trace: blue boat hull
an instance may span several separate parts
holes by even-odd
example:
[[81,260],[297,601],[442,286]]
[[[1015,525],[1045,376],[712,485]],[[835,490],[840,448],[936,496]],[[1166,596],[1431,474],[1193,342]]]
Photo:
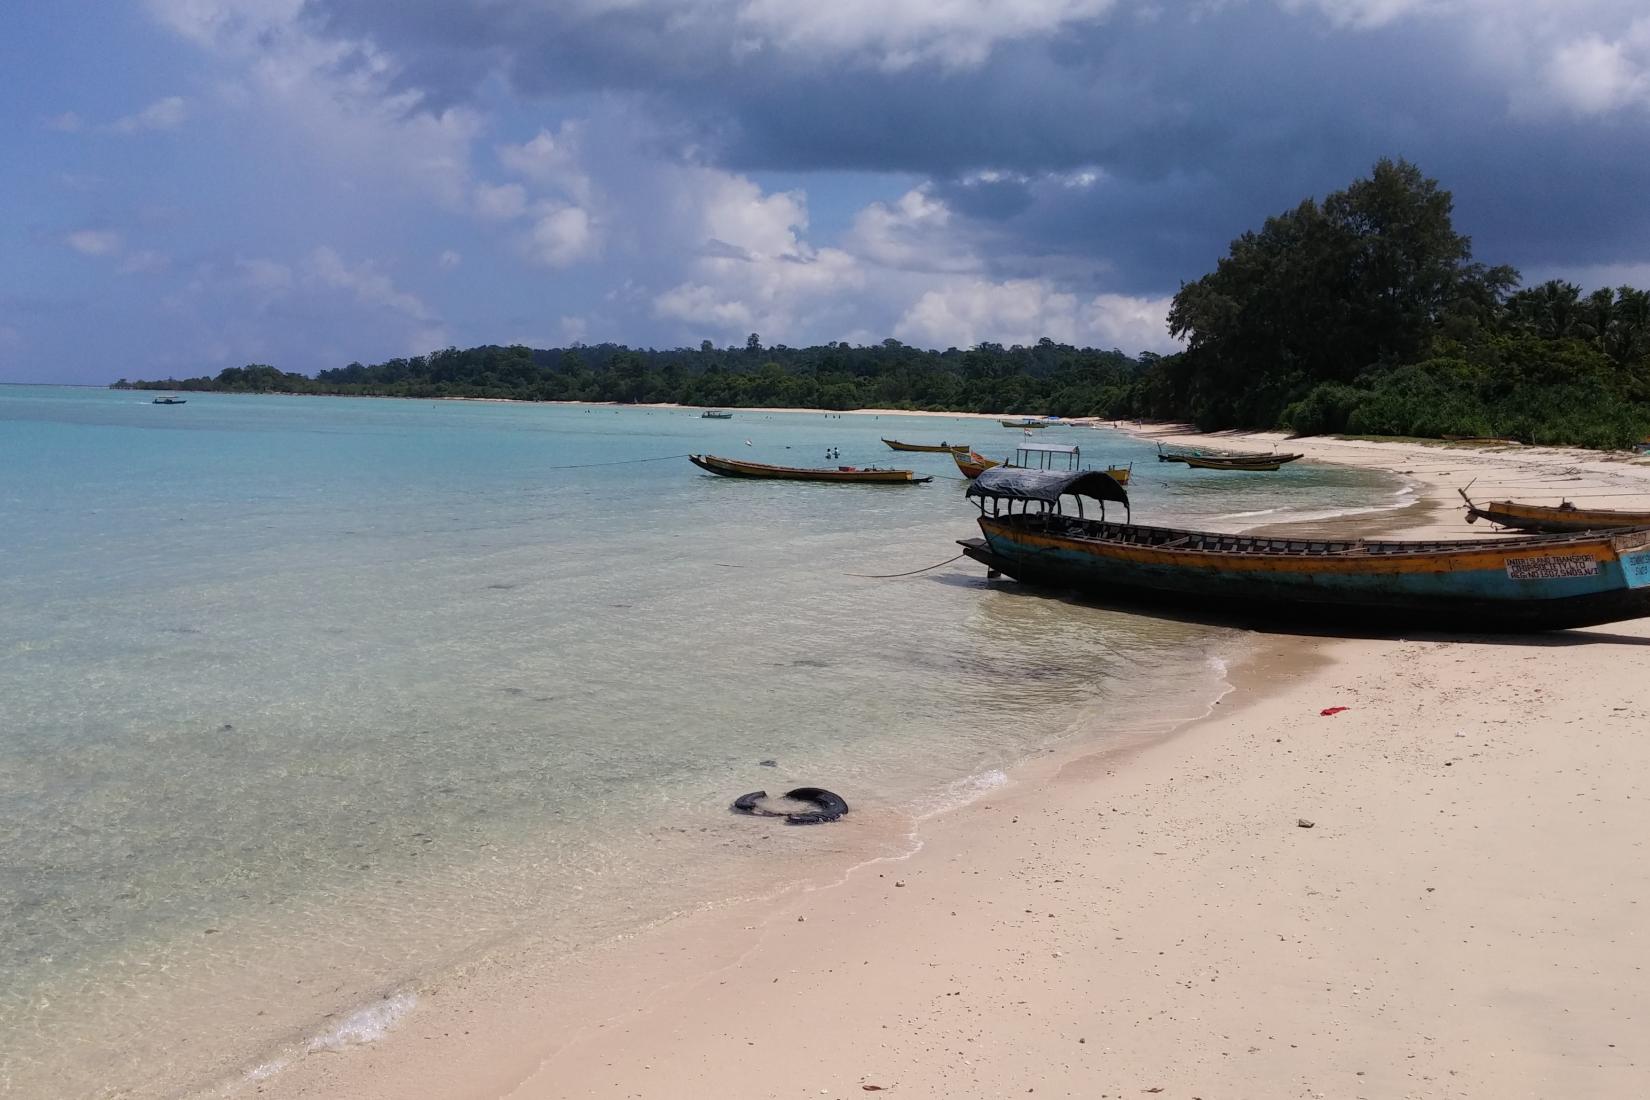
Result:
[[1071,589],[1111,602],[1178,605],[1245,619],[1290,620],[1477,631],[1529,631],[1581,627],[1650,616],[1650,531],[1433,543],[1303,541],[1215,535],[1066,518],[1023,515],[981,518],[984,539],[963,541],[965,554],[1025,583]]

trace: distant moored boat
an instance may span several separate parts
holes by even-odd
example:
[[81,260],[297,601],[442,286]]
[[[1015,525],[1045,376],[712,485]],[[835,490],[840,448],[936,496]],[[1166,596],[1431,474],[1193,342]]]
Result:
[[731,412],[719,410],[706,410],[700,414],[702,419],[707,419],[724,420],[731,419],[733,415]]
[[939,444],[922,444],[908,443],[882,438],[882,442],[895,451],[943,453],[965,452],[969,450],[968,444],[951,445],[943,441]]
[[164,396],[153,399],[152,404],[161,405],[179,405],[187,403],[187,399],[171,396]]
[[1233,458],[1218,456],[1188,456],[1178,459],[1190,468],[1199,469],[1259,472],[1276,472],[1283,464],[1297,460],[1303,456],[1299,454],[1284,454],[1271,456]]
[[931,476],[919,476],[909,470],[846,466],[815,468],[785,467],[723,458],[711,455],[688,455],[690,461],[706,471],[726,477],[785,480],[883,484],[921,484],[932,480]]

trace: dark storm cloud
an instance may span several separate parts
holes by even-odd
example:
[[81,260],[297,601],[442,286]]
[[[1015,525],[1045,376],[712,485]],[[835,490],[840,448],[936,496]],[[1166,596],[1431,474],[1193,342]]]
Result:
[[[1103,19],[1067,24],[1055,35],[997,42],[983,64],[882,66],[873,50],[749,46],[750,29],[732,20],[727,6],[676,7],[509,4],[458,7],[387,0],[313,0],[313,13],[334,27],[370,36],[408,64],[403,76],[440,104],[475,95],[498,73],[524,98],[548,101],[572,94],[619,91],[645,101],[649,114],[733,170],[901,172],[927,176],[952,209],[988,225],[1008,256],[1058,258],[1074,270],[1090,257],[1096,286],[1126,292],[1158,291],[1206,271],[1233,236],[1302,199],[1344,186],[1382,156],[1405,156],[1456,193],[1457,226],[1474,236],[1479,259],[1528,267],[1643,261],[1650,252],[1650,121],[1642,108],[1594,118],[1539,104],[1514,111],[1519,76],[1471,55],[1472,13],[1399,20],[1377,29],[1339,29],[1318,14],[1286,12],[1269,3],[1226,4],[1195,18],[1179,13],[1142,21],[1125,5]],[[1090,169],[1102,174],[1090,187],[1050,183],[1049,177]]]

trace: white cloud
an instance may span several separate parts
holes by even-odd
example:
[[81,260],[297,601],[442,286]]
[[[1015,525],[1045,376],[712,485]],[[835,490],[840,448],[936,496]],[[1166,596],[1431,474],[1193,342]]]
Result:
[[584,127],[577,121],[571,120],[564,123],[555,134],[542,129],[533,139],[518,145],[502,145],[496,150],[499,161],[507,170],[542,187],[549,188],[579,204],[589,204],[592,198],[591,181],[582,167],[579,149]]
[[372,261],[364,261],[352,267],[345,262],[336,250],[322,245],[312,251],[306,263],[306,277],[312,282],[323,287],[351,291],[359,304],[386,309],[418,321],[434,321],[434,314],[418,296],[397,289],[387,275],[380,271]]
[[1309,9],[1323,13],[1336,27],[1359,32],[1422,19],[1435,23],[1439,37],[1457,37],[1463,45],[1464,60],[1503,84],[1514,113],[1527,116],[1549,114],[1556,108],[1582,115],[1598,115],[1626,109],[1650,108],[1650,17],[1645,17],[1643,0],[1276,0],[1283,9],[1294,12]]
[[892,204],[874,202],[863,208],[855,218],[847,240],[849,250],[877,264],[906,271],[965,272],[981,270],[983,263],[964,238],[964,232],[947,205],[923,187],[908,191]]
[[452,249],[446,249],[439,256],[437,262],[439,267],[445,270],[458,267],[462,262],[462,257],[460,253]]
[[855,309],[854,295],[866,284],[863,266],[842,248],[813,248],[802,236],[808,225],[806,197],[801,191],[766,193],[749,178],[709,169],[689,167],[669,176],[675,201],[671,220],[683,230],[682,248],[698,256],[690,265],[688,278],[652,298],[654,315],[683,322],[697,331],[733,337],[752,330],[791,334],[824,326],[823,319],[849,316]]
[[1052,277],[1009,279],[988,277],[987,235],[924,187],[912,188],[893,200],[870,203],[857,214],[840,247],[818,246],[806,239],[809,220],[806,195],[792,191],[768,193],[746,177],[704,169],[685,169],[670,178],[676,202],[670,221],[689,230],[680,247],[698,252],[686,275],[651,297],[654,316],[680,323],[684,338],[738,339],[752,330],[784,342],[890,334],[926,346],[967,346],[983,341],[1031,343],[1044,336],[1065,342],[1135,350],[1168,350],[1175,347],[1164,326],[1170,299],[1112,294],[1077,294]]
[[599,240],[595,225],[588,211],[578,207],[546,204],[539,212],[524,242],[528,255],[537,262],[552,267],[565,267],[595,255],[599,249]]
[[1115,347],[1131,353],[1140,350],[1149,350],[1165,353],[1180,350],[1184,344],[1168,335],[1167,317],[1173,296],[1151,298],[1113,294],[1101,294],[1090,300],[1082,310],[1088,331],[1094,334],[1094,343],[1104,347]]
[[268,115],[285,137],[349,175],[373,179],[380,188],[407,186],[430,195],[456,210],[469,200],[470,147],[482,123],[479,114],[468,108],[431,109],[421,92],[398,86],[399,63],[367,39],[328,34],[306,16],[306,0],[147,0],[157,19],[219,61],[221,78],[220,99],[234,108]]
[[1168,337],[1165,322],[1170,302],[1168,298],[1149,299],[1107,294],[1085,300],[1040,279],[994,281],[986,279],[959,279],[923,293],[893,328],[895,337],[912,343],[940,347],[969,347],[984,341],[1028,345],[1045,336],[1058,342],[1137,350],[1169,350],[1178,346]]
[[122,236],[117,232],[105,230],[81,229],[69,233],[65,239],[65,243],[74,250],[84,255],[93,256],[106,256],[118,253],[122,246]]
[[527,194],[525,188],[518,184],[491,185],[482,183],[475,188],[475,209],[480,216],[489,220],[510,220],[521,216],[527,211]]
[[1601,114],[1631,105],[1650,106],[1650,18],[1637,23],[1621,40],[1609,41],[1594,33],[1569,42],[1557,49],[1544,68],[1546,88],[1564,105],[1579,114]]
[[659,295],[654,304],[658,315],[698,325],[704,325],[721,332],[750,329],[756,322],[754,311],[747,303],[708,285],[687,283],[680,285]]
[[1289,11],[1298,11],[1308,7],[1319,10],[1338,26],[1366,29],[1384,26],[1411,14],[1442,10],[1454,6],[1453,0],[1279,0],[1280,6]]
[[807,229],[806,195],[798,190],[764,195],[760,187],[745,177],[708,170],[700,170],[683,197],[693,210],[688,211],[690,220],[697,221],[703,246],[718,243],[753,257],[766,258],[803,255],[800,234]]
[[569,343],[582,343],[589,337],[589,325],[585,318],[577,316],[562,316],[559,320],[561,339]]
[[188,115],[185,99],[173,95],[154,102],[135,114],[118,119],[110,124],[109,128],[114,132],[128,134],[146,131],[156,131],[174,129],[183,123]]

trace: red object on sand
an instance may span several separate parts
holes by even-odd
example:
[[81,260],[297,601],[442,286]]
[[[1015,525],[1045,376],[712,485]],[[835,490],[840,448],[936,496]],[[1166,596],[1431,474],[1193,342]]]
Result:
[[1331,706],[1320,711],[1320,716],[1333,716],[1350,708],[1343,706]]

